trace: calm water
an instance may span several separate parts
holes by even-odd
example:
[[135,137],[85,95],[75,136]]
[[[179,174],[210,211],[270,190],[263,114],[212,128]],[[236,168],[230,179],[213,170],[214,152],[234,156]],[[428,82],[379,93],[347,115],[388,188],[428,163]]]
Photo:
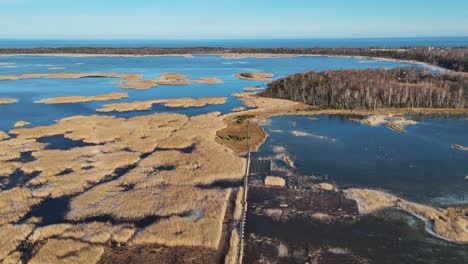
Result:
[[[24,120],[36,125],[46,125],[64,117],[76,115],[90,115],[97,114],[96,109],[100,108],[103,104],[144,100],[186,97],[196,98],[210,96],[229,96],[228,102],[224,105],[184,109],[169,109],[162,106],[154,106],[152,110],[147,112],[113,113],[108,114],[126,117],[159,112],[176,112],[193,115],[216,111],[227,113],[233,108],[242,105],[238,100],[230,96],[233,93],[242,91],[246,86],[263,86],[263,82],[242,81],[235,78],[233,74],[242,72],[259,71],[274,73],[277,78],[294,73],[313,70],[352,69],[377,68],[381,67],[388,68],[403,66],[410,64],[371,60],[362,60],[350,58],[315,57],[304,57],[277,59],[225,59],[218,56],[196,56],[192,58],[178,57],[138,57],[129,58],[107,57],[68,57],[15,56],[11,57],[0,57],[0,62],[13,62],[17,64],[0,67],[0,75],[16,75],[28,73],[49,73],[53,72],[86,73],[142,73],[145,79],[155,79],[162,73],[179,73],[184,74],[193,79],[203,77],[216,77],[224,81],[224,84],[215,85],[193,84],[186,86],[160,86],[146,91],[128,90],[122,90],[116,85],[111,83],[119,80],[107,78],[69,79],[31,79],[8,81],[0,81],[0,98],[18,98],[20,103],[0,106],[0,130],[10,130],[18,120]],[[41,99],[60,96],[106,94],[112,92],[125,92],[129,94],[129,99],[95,103],[53,105],[37,104],[33,102]],[[49,67],[64,67],[64,71],[49,71]]]
[[26,39],[17,40],[15,39],[0,39],[0,48],[23,48],[46,47],[153,47],[172,48],[195,47],[213,47],[236,48],[248,47],[253,48],[277,48],[284,47],[295,48],[318,47],[334,48],[339,47],[354,47],[358,48],[373,47],[419,47],[426,46],[451,47],[468,46],[468,37],[421,37],[417,38],[389,38],[325,39],[255,39],[233,40],[62,40],[58,39],[54,40]]
[[[434,118],[426,117],[419,119],[412,117],[420,122],[416,125],[407,127],[407,133],[396,132],[385,127],[371,127],[352,122],[348,119],[329,116],[319,116],[317,120],[312,121],[305,117],[277,117],[271,119],[271,125],[265,127],[270,136],[257,155],[262,156],[272,156],[274,146],[285,146],[288,152],[295,162],[299,173],[306,175],[327,175],[342,186],[351,186],[381,189],[388,191],[414,201],[438,206],[461,205],[468,205],[468,183],[464,178],[468,173],[468,152],[451,149],[452,144],[468,145],[468,121],[463,118]],[[294,131],[309,134],[305,136],[295,136]],[[317,138],[323,136],[328,138]]]

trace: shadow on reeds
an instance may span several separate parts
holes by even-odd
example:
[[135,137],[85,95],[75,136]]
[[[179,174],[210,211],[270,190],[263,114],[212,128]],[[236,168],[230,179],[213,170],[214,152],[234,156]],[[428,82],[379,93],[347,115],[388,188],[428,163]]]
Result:
[[0,190],[3,191],[9,190],[15,187],[18,187],[26,185],[30,180],[36,177],[41,173],[39,172],[35,172],[31,174],[26,174],[22,171],[20,170],[16,170],[13,174],[7,177],[1,177],[0,180]]
[[243,186],[243,181],[237,181],[223,180],[219,180],[209,184],[199,184],[195,186],[202,189],[213,189],[217,188],[222,189],[233,188],[237,188]]
[[66,138],[62,135],[56,135],[58,136],[54,136],[44,137],[37,140],[38,142],[47,144],[46,148],[44,149],[53,150],[51,149],[60,150],[69,150],[73,148],[89,146],[89,144],[87,144],[81,141],[77,141]]

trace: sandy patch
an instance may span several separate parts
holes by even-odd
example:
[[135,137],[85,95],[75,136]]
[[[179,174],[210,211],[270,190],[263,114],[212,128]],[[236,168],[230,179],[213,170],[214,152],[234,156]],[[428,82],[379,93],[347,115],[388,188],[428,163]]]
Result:
[[121,99],[128,98],[128,94],[126,93],[117,93],[112,93],[93,96],[73,96],[59,97],[43,99],[35,102],[35,103],[54,104],[65,104],[80,103],[84,103],[96,101],[100,101],[117,100]]
[[400,132],[406,132],[405,127],[411,125],[417,125],[415,124],[419,123],[413,120],[406,119],[405,117],[395,117],[392,115],[373,115],[361,120],[353,120],[369,126],[376,126],[385,125],[390,129]]
[[30,123],[25,121],[19,121],[15,123],[14,126],[16,128],[20,128],[24,127],[28,125],[30,125]]
[[444,210],[434,208],[406,201],[403,199],[384,192],[364,189],[349,189],[345,191],[346,197],[357,201],[359,210],[362,214],[372,213],[385,208],[397,208],[416,215],[431,222],[433,225],[432,231],[437,235],[451,241],[467,243],[468,241],[468,216],[467,218],[468,208],[448,208]]
[[265,184],[266,186],[277,187],[284,187],[286,183],[285,179],[281,177],[271,176],[267,176],[265,179]]
[[451,148],[458,150],[464,151],[468,151],[468,147],[463,146],[456,144],[455,144],[451,146],[453,147]]
[[0,105],[3,105],[16,103],[19,101],[17,99],[5,98],[0,98]]
[[243,80],[256,81],[270,81],[274,75],[270,73],[253,72],[250,72],[246,73],[240,73],[233,75],[239,79]]

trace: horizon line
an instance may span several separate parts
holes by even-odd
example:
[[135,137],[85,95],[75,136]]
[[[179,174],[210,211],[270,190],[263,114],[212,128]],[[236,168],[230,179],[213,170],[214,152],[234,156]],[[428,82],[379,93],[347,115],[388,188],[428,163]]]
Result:
[[68,40],[72,41],[77,40],[85,40],[94,41],[98,40],[103,41],[145,41],[215,41],[220,40],[224,41],[247,40],[354,40],[383,39],[413,39],[436,38],[468,38],[468,35],[464,36],[413,36],[415,37],[407,36],[378,37],[315,37],[293,38],[251,38],[54,38],[47,38],[49,37],[41,38],[34,38],[12,37],[0,38],[0,41],[11,40]]

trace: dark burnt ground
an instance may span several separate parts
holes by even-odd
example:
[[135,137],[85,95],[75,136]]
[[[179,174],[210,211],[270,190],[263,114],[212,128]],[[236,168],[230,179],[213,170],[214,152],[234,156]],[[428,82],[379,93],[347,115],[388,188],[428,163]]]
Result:
[[191,263],[218,263],[219,256],[217,251],[208,249],[201,247],[167,247],[159,245],[145,245],[141,246],[111,247],[106,247],[105,251],[98,264],[117,264],[140,263],[163,263],[168,264]]
[[322,190],[317,188],[304,189],[280,188],[252,187],[249,190],[249,212],[253,214],[260,215],[269,214],[268,211],[272,212],[277,211],[282,213],[281,222],[290,219],[307,218],[314,217],[317,213],[327,215],[335,220],[342,219],[353,219],[359,214],[356,202],[347,198],[340,192]]
[[[355,201],[347,199],[341,191],[328,191],[311,184],[301,188],[294,184],[288,185],[284,188],[269,188],[259,185],[250,187],[249,192],[248,210],[245,241],[244,263],[312,263],[316,264],[371,263],[385,264],[404,263],[418,264],[435,263],[445,264],[450,263],[465,263],[468,258],[467,246],[446,242],[431,236],[424,229],[424,223],[408,213],[396,210],[385,210],[372,215],[359,215]],[[288,184],[303,181],[295,178],[302,176],[289,176]]]

